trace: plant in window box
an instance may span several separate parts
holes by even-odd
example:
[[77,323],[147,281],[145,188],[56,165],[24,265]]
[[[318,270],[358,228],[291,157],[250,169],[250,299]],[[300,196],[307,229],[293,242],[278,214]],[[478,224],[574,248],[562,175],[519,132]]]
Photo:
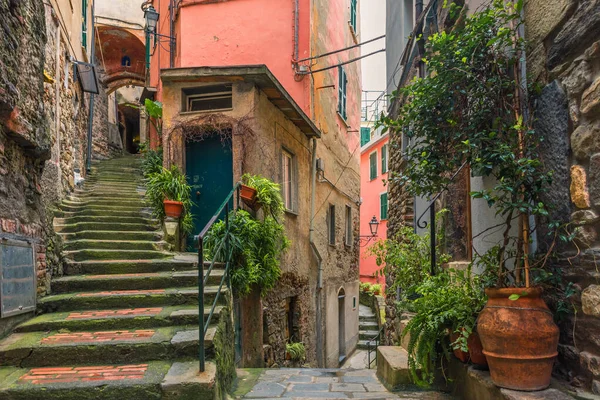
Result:
[[284,206],[282,198],[280,185],[267,178],[257,175],[252,175],[247,173],[242,176],[242,189],[240,195],[246,204],[256,210],[262,207],[265,214],[273,217],[277,219],[284,211]]
[[[536,217],[539,223],[548,219],[549,205],[544,203],[542,195],[552,181],[552,173],[545,170],[538,153],[541,137],[531,128],[532,122],[528,117],[528,90],[522,79],[525,43],[520,36],[522,1],[493,0],[488,6],[466,18],[450,32],[435,33],[427,39],[425,61],[430,76],[415,80],[396,94],[404,101],[397,119],[386,117],[382,121],[386,129],[405,133],[410,142],[405,151],[406,165],[400,175],[392,178],[414,195],[429,196],[447,188],[454,173],[466,162],[470,167],[472,174],[485,177],[494,182],[493,187],[471,193],[471,198],[484,200],[503,221],[502,236],[497,247],[488,253],[484,267],[496,274],[495,287],[486,290],[489,299],[486,307],[479,316],[478,329],[489,364],[492,379],[497,386],[520,390],[539,390],[549,386],[553,362],[557,352],[559,331],[547,306],[541,298],[541,287],[531,287],[535,280],[534,273],[544,267],[548,254],[536,258],[530,251],[532,228],[529,220]],[[556,232],[550,232],[548,248],[553,250]],[[559,224],[549,223],[550,230],[556,229]]]

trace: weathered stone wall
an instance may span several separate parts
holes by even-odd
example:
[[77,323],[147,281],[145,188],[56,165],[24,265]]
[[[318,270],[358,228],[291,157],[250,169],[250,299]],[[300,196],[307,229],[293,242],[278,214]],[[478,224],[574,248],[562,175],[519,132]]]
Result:
[[566,228],[576,233],[574,246],[561,246],[562,261],[557,262],[567,280],[574,283],[578,292],[573,301],[577,313],[561,323],[561,343],[559,347],[559,357],[566,377],[575,385],[580,385],[600,395],[600,293],[597,256],[600,249],[599,233],[600,191],[600,40],[600,0],[561,0],[553,2],[530,0],[525,2],[526,34],[528,41],[528,72],[543,88],[534,105],[536,131],[545,137],[542,147],[542,156],[547,168],[554,170],[554,182],[548,197],[556,206],[551,217],[563,223],[572,223]]
[[[41,178],[44,162],[50,155],[50,136],[44,111],[44,105],[41,101],[43,90],[44,47],[46,40],[44,21],[44,11],[42,2],[27,0],[16,2],[0,0],[0,15],[2,15],[2,28],[0,34],[0,237],[33,241],[36,247],[37,259],[38,293],[44,293],[47,280],[45,255],[46,251],[44,242],[46,218],[42,200]],[[0,320],[0,335],[5,334],[14,324],[23,319],[22,315]]]

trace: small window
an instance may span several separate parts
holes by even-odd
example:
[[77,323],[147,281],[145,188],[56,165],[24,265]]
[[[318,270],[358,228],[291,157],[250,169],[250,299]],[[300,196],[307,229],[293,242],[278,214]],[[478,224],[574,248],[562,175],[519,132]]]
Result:
[[386,143],[381,149],[381,170],[382,174],[388,172],[388,146]]
[[123,56],[122,58],[121,65],[124,67],[130,67],[131,65],[131,60],[129,56]]
[[380,195],[380,220],[387,220],[388,218],[388,194],[387,192]]
[[343,66],[338,66],[338,80],[339,78],[338,87],[338,112],[343,119],[346,120],[347,116],[346,104],[347,100],[347,76]]
[[363,146],[367,144],[371,139],[371,129],[367,127],[361,127],[361,146]]
[[334,204],[329,206],[328,219],[328,228],[329,244],[331,245],[335,245],[336,243],[336,225],[335,208]]
[[216,85],[204,86],[196,88],[183,89],[183,100],[184,98],[183,110],[187,112],[204,111],[215,111],[230,110],[232,107],[232,86],[229,84]]
[[357,31],[357,0],[350,0],[350,24],[355,34]]
[[295,159],[294,155],[284,149],[282,152],[282,195],[284,203],[286,209],[291,211],[295,211],[295,203],[294,199],[296,195],[295,163]]
[[346,206],[345,225],[345,242],[346,246],[352,246],[353,238],[353,234],[352,213],[352,209],[350,206]]
[[370,180],[373,180],[377,178],[377,152],[372,152],[369,157],[370,165]]
[[81,37],[83,49],[87,50],[87,34],[88,20],[87,16],[88,6],[88,0],[82,0],[82,39]]

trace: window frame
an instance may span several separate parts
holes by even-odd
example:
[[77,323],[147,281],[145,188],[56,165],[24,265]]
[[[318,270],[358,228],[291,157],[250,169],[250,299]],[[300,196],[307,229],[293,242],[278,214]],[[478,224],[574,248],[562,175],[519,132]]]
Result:
[[328,237],[328,243],[331,247],[336,245],[336,217],[335,208],[336,208],[334,204],[329,204],[327,215]]
[[349,22],[350,26],[352,29],[354,34],[358,33],[357,32],[357,15],[358,1],[356,0],[350,0],[350,18]]
[[[380,193],[379,198],[380,208],[379,213],[380,211],[380,221],[384,221],[388,219],[389,217],[389,202],[388,191]],[[385,202],[386,200],[385,209],[385,217],[383,211],[384,209],[383,198],[385,195]]]
[[[369,154],[369,163],[370,171],[369,177],[370,175],[370,181],[377,179],[378,175],[378,152],[379,151],[375,150]],[[375,171],[373,172],[373,166]],[[375,156],[373,159],[373,155]],[[373,160],[374,158],[374,162],[373,164]]]
[[[295,154],[285,147],[282,147],[280,161],[281,166],[280,170],[281,176],[281,191],[285,209],[286,212],[297,213],[297,174],[296,168],[297,163]],[[290,182],[290,194],[289,199],[286,198],[285,175],[285,164],[284,162],[285,158],[290,159],[290,169],[289,171],[291,175]],[[288,199],[290,203],[291,208],[288,207]]]
[[[371,129],[368,127],[362,127],[360,128],[361,138],[360,136],[361,142],[361,146],[364,146],[368,144],[371,140]],[[363,141],[363,134],[367,134],[367,132],[369,137],[367,141]]]
[[88,0],[82,0],[82,36],[81,34],[82,45],[86,52],[87,52],[88,48],[88,14]]
[[345,212],[345,245],[348,247],[352,247],[353,243],[353,231],[352,216],[353,218],[352,208],[350,205],[346,205]]
[[347,120],[347,84],[348,82],[347,75],[344,68],[340,65],[338,68],[338,106],[337,111],[341,118],[345,121]]
[[381,147],[381,173],[384,174],[388,172],[389,168],[389,147],[387,143]]

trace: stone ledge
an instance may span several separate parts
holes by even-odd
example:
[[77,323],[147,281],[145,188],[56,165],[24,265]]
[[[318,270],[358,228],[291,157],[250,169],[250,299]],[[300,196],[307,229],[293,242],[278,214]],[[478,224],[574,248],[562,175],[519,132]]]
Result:
[[215,399],[216,391],[216,364],[208,362],[206,364],[206,369],[204,373],[199,373],[199,365],[197,361],[192,362],[177,362],[172,365],[161,384],[163,399],[168,400]]
[[404,385],[409,385],[411,382],[408,364],[408,353],[402,347],[396,346],[379,346],[377,350],[377,375],[382,382],[388,389],[393,390],[398,387]]

